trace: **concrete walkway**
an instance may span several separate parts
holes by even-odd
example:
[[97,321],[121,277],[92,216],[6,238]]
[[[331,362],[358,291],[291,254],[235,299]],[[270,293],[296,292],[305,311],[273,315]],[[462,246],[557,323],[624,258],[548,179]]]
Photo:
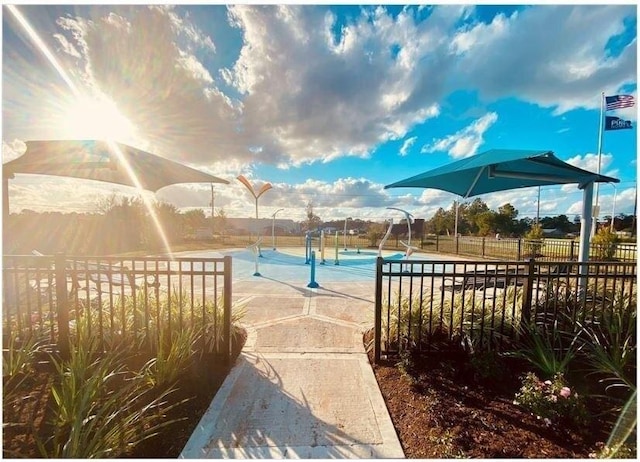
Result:
[[234,281],[233,302],[245,305],[246,313],[242,321],[248,332],[248,339],[235,365],[181,453],[180,458],[404,458],[403,452],[365,352],[362,339],[363,332],[373,324],[373,282],[326,282],[317,289],[307,289],[305,283],[284,282],[264,277]]

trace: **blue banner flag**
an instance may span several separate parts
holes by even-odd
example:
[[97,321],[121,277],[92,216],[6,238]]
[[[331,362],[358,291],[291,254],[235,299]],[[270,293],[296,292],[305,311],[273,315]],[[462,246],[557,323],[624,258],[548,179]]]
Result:
[[617,117],[606,116],[604,129],[605,131],[609,130],[632,129],[633,127],[631,121],[621,119]]
[[613,96],[605,96],[606,108],[605,110],[612,110],[630,107],[633,107],[635,103],[633,95],[615,95]]

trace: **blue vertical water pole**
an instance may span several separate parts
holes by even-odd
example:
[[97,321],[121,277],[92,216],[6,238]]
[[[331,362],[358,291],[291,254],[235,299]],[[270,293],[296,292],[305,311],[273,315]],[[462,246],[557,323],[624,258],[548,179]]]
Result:
[[306,234],[305,243],[305,264],[309,264],[310,263],[311,243],[311,237],[309,233]]
[[321,259],[320,265],[324,265],[325,263],[325,233],[323,229],[321,232],[320,239]]
[[307,287],[312,288],[318,288],[319,284],[315,281],[315,251],[311,251],[311,260],[310,277],[310,281]]
[[335,260],[334,265],[339,265],[339,259],[338,242],[339,238],[338,237],[338,231],[336,231],[335,238]]

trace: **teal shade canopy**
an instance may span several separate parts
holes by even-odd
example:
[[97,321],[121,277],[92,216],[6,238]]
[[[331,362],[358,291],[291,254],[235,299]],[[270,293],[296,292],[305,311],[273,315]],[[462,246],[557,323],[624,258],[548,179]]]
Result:
[[121,143],[114,143],[98,140],[40,140],[26,142],[27,150],[22,156],[3,164],[3,177],[12,179],[15,174],[37,174],[80,178],[137,187],[136,180],[143,189],[155,192],[168,185],[180,183],[228,183],[228,181],[161,157]]
[[514,150],[494,149],[449,164],[385,186],[385,189],[407,187],[439,189],[456,194],[465,198],[493,192],[529,187],[577,183],[581,189],[590,182],[604,182],[619,183],[618,179],[590,172],[571,165],[559,159],[550,151]]

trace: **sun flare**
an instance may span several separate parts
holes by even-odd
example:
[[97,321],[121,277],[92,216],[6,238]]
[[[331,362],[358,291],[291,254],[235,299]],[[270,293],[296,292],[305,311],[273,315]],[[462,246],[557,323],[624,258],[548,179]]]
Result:
[[109,141],[118,141],[125,142],[131,139],[136,131],[134,125],[121,113],[113,102],[103,98],[102,99],[86,97],[77,100],[71,104],[65,115],[63,123],[65,136],[71,139],[101,139]]

